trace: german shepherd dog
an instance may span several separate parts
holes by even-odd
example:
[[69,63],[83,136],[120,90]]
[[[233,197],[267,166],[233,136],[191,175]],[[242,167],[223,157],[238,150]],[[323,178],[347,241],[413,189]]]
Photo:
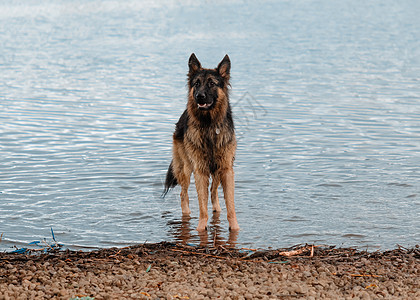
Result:
[[173,158],[166,175],[165,188],[163,196],[172,188],[179,184],[181,188],[181,206],[183,215],[190,215],[188,190],[191,175],[193,171],[199,204],[199,221],[197,231],[207,230],[208,214],[207,208],[209,189],[209,180],[212,176],[211,191],[211,199],[213,212],[221,212],[218,195],[218,185],[222,185],[225,199],[230,230],[239,230],[234,204],[234,175],[233,166],[236,148],[236,140],[232,115],[228,93],[231,63],[227,54],[215,69],[204,69],[193,52],[189,58],[188,88],[189,89],[187,107],[176,124],[175,131],[173,135]]

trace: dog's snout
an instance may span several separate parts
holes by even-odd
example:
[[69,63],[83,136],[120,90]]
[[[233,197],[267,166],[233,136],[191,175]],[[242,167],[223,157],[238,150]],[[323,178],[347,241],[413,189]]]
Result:
[[206,99],[206,95],[204,91],[199,91],[201,92],[197,92],[196,96],[196,100],[199,101],[204,101]]

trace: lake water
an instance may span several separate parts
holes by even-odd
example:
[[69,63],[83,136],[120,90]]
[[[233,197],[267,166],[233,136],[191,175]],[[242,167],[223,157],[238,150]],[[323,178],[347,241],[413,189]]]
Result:
[[[72,249],[87,249],[166,240],[190,243],[226,243],[240,247],[285,247],[300,243],[312,243],[375,249],[393,248],[398,244],[411,247],[420,242],[420,1],[291,1],[255,2],[195,1],[143,3],[139,1],[94,1],[1,1],[0,12],[0,231],[3,235],[0,247],[2,251],[44,238],[51,239],[51,226],[57,240]],[[227,52],[232,60],[231,98],[238,136],[238,150],[235,164],[236,182],[236,208],[241,231],[236,235],[229,235],[223,198],[221,216],[212,216],[209,233],[199,236],[194,229],[198,222],[198,206],[194,185],[190,187],[192,219],[181,218],[179,187],[161,199],[164,177],[171,158],[171,138],[175,123],[185,108],[187,61],[193,51],[205,67],[215,67]]]

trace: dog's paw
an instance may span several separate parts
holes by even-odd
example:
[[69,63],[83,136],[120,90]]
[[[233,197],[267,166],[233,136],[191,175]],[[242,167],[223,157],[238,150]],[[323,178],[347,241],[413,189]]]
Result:
[[216,212],[219,213],[221,212],[221,210],[220,206],[216,207],[213,207],[212,211],[216,213]]
[[236,223],[236,224],[229,226],[229,230],[232,231],[239,231],[240,229],[239,225]]
[[196,229],[198,232],[203,232],[207,231],[207,226],[201,227],[198,226]]
[[203,221],[199,221],[199,223],[196,229],[198,232],[202,232],[207,231],[207,222]]
[[189,216],[191,214],[191,210],[188,208],[186,209],[182,209],[182,215],[185,216]]

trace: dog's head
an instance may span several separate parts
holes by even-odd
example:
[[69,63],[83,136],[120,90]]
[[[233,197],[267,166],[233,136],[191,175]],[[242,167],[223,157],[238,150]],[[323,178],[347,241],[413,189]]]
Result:
[[190,98],[192,98],[200,111],[206,111],[214,109],[218,104],[217,102],[221,100],[220,93],[224,93],[225,97],[222,98],[227,98],[227,87],[229,86],[230,72],[230,68],[231,66],[229,57],[227,54],[215,69],[208,69],[202,68],[200,63],[194,53],[190,55],[188,66],[189,64],[188,82],[190,93]]

